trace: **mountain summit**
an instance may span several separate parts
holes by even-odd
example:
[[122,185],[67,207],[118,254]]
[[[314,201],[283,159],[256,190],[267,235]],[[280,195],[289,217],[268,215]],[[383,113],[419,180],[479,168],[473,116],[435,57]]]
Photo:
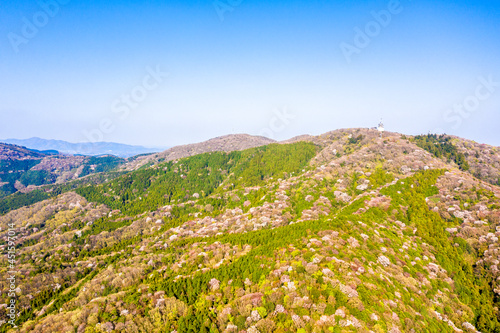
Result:
[[131,163],[124,166],[124,169],[129,170],[136,169],[147,164],[151,165],[163,161],[168,161],[208,152],[213,152],[217,151],[222,152],[226,152],[242,150],[274,143],[277,141],[261,136],[254,136],[246,134],[233,134],[218,137],[199,143],[177,146],[156,154],[137,158]]

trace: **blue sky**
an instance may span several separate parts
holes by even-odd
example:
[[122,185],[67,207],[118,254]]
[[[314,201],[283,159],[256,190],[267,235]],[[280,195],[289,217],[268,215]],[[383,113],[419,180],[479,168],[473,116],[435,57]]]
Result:
[[4,0],[0,9],[0,138],[28,138],[34,136],[71,141],[110,141],[151,146],[169,146],[200,141],[216,136],[233,133],[264,134],[280,140],[303,134],[318,134],[339,128],[375,126],[382,117],[388,130],[410,134],[444,132],[500,146],[500,137],[497,129],[500,120],[500,44],[500,3],[496,1],[362,1],[262,1],[258,0],[182,1],[133,1]]

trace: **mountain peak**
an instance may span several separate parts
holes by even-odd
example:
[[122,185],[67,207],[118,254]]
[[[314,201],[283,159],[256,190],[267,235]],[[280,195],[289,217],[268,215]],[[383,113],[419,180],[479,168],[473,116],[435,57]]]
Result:
[[137,169],[147,164],[155,164],[161,161],[168,161],[208,152],[225,152],[242,150],[267,145],[272,143],[276,143],[276,141],[262,136],[254,136],[247,134],[231,134],[227,135],[216,137],[203,142],[191,144],[176,146],[165,151],[155,154],[147,156],[139,157],[128,163],[122,168],[125,170],[132,170]]

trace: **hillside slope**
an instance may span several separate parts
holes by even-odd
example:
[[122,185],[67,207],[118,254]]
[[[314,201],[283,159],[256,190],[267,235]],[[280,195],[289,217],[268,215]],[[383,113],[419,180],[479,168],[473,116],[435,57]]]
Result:
[[[390,132],[381,139],[376,131],[364,129],[336,130],[317,137],[303,137],[288,144],[274,144],[229,152],[210,152],[153,164],[149,167],[130,172],[104,184],[84,186],[51,199],[12,211],[0,217],[1,248],[5,250],[8,224],[17,224],[18,309],[24,309],[17,321],[21,332],[431,332],[500,332],[498,305],[499,286],[500,188],[475,177],[460,165],[418,147],[413,138]],[[7,258],[2,256],[0,274],[6,274]],[[4,307],[0,307],[0,320],[8,321]],[[1,293],[1,303],[7,304],[6,293]],[[8,290],[6,281],[0,281],[2,290]]]

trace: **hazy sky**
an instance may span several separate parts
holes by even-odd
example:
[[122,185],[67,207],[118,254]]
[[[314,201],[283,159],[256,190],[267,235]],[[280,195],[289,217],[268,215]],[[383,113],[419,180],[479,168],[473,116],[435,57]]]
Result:
[[0,11],[0,138],[27,138],[35,136],[76,142],[94,140],[153,146],[169,146],[200,141],[213,137],[233,133],[265,134],[279,140],[302,134],[318,134],[339,128],[375,126],[382,117],[388,130],[410,134],[440,131],[500,146],[500,37],[500,1],[494,1],[330,1],[269,1],[257,0],[151,1],[3,0]]

